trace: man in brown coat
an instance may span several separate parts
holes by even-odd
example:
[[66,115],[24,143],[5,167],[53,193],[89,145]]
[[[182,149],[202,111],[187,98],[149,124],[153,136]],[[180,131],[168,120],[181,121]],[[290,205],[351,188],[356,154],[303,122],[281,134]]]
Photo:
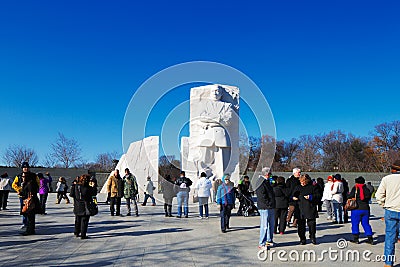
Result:
[[[110,208],[111,216],[114,216],[114,214],[117,216],[121,216],[120,212],[121,200],[121,199],[124,195],[124,184],[123,180],[119,174],[119,170],[117,169],[116,169],[113,174],[108,178],[107,183],[107,191],[110,196]],[[116,206],[116,211],[115,208],[115,204]]]

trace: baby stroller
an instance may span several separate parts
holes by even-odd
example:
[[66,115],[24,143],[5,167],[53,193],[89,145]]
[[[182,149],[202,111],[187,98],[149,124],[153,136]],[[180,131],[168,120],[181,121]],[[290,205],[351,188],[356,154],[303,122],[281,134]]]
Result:
[[238,216],[243,216],[247,217],[251,215],[255,215],[258,216],[260,215],[258,210],[254,203],[254,202],[251,197],[252,196],[247,196],[241,193],[242,192],[237,192],[237,197],[239,201],[240,204],[237,213]]

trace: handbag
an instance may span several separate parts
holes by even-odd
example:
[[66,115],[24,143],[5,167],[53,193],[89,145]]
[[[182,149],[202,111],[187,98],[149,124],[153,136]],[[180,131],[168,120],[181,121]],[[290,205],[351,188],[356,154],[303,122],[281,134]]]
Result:
[[198,195],[193,195],[193,203],[195,203],[199,202],[199,200]]
[[21,212],[21,214],[27,214],[33,212],[35,209],[35,202],[32,193],[29,193],[27,198],[23,200],[23,206]]
[[347,200],[345,205],[344,209],[348,211],[349,210],[353,210],[358,208],[358,205],[356,199],[357,190],[356,188],[355,197],[353,198],[351,198]]
[[88,213],[88,215],[93,216],[97,215],[98,213],[98,208],[97,204],[93,201],[87,202],[85,200],[86,213]]

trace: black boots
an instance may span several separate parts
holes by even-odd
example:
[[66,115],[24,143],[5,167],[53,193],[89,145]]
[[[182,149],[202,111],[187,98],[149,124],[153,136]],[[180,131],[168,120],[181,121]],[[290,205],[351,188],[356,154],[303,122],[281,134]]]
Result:
[[172,205],[164,204],[165,217],[173,217],[172,214]]
[[359,235],[357,234],[358,235],[354,234],[353,235],[353,240],[350,240],[350,242],[357,244],[359,244]]
[[[353,234],[353,240],[350,240],[350,242],[357,244],[359,244],[359,235],[357,235]],[[372,245],[374,244],[373,241],[373,237],[371,236],[367,236],[367,241],[365,242]]]

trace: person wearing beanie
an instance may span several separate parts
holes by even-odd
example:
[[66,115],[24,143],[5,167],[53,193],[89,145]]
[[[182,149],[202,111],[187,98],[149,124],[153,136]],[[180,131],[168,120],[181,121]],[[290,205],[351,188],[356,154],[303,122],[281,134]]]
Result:
[[[23,180],[25,179],[31,181],[36,181],[38,187],[40,186],[40,182],[39,179],[36,174],[31,172],[30,170],[30,166],[28,162],[23,162],[21,165],[22,172],[15,177],[13,183],[12,182],[12,187],[17,193],[19,197],[20,203],[20,211],[22,211],[23,204],[23,200],[26,198],[22,195],[23,184]],[[21,229],[25,229],[27,230],[28,223],[28,219],[26,215],[22,214],[22,223]],[[30,224],[31,228],[32,226],[32,221]],[[33,223],[33,229],[34,227],[34,221]],[[31,231],[32,233],[32,229],[28,229]]]
[[385,266],[393,266],[393,257],[395,254],[395,245],[397,237],[397,231],[400,226],[400,160],[396,160],[391,166],[391,174],[388,175],[382,178],[382,180],[375,194],[376,199],[379,204],[385,209],[384,222],[385,220],[385,239],[384,254],[386,259]]
[[360,233],[359,228],[359,224],[361,224],[367,237],[367,243],[373,245],[373,239],[372,235],[373,235],[371,226],[369,222],[370,213],[370,209],[369,202],[371,198],[372,194],[368,189],[365,184],[365,179],[361,176],[355,179],[355,186],[351,190],[349,195],[349,199],[352,198],[356,198],[357,208],[351,211],[351,221],[353,238],[354,239],[350,241],[357,244],[359,243],[359,237]]
[[[196,182],[195,186],[195,190],[198,197],[199,203],[199,219],[208,219],[209,215],[209,213],[208,200],[211,195],[211,192],[212,184],[205,172],[201,172],[200,179]],[[203,218],[203,206],[204,208],[205,215]]]

